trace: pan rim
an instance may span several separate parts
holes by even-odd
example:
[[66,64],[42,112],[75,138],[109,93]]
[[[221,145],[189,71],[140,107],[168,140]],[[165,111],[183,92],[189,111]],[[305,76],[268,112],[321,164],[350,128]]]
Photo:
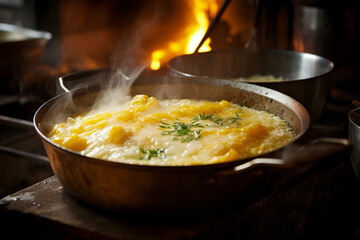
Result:
[[[226,168],[238,165],[249,161],[256,158],[269,155],[279,150],[296,141],[303,136],[303,135],[308,129],[310,125],[310,117],[308,112],[303,105],[294,99],[282,93],[272,89],[249,83],[237,82],[230,80],[214,78],[207,78],[197,77],[197,81],[196,84],[203,83],[209,85],[216,84],[220,79],[224,86],[231,87],[240,86],[241,90],[249,91],[262,96],[276,100],[284,99],[286,106],[292,109],[300,108],[302,116],[298,117],[306,120],[301,122],[301,130],[291,142],[283,146],[262,154],[250,157],[227,162],[207,164],[189,165],[165,165],[133,164],[121,162],[117,162],[103,159],[86,156],[78,152],[67,149],[51,141],[46,135],[41,128],[41,120],[46,116],[42,116],[40,120],[39,117],[43,111],[48,111],[47,108],[64,97],[86,89],[90,89],[93,87],[98,87],[101,83],[96,83],[90,84],[82,88],[77,88],[70,91],[62,93],[50,99],[41,105],[34,114],[33,123],[36,131],[43,141],[50,145],[67,153],[83,159],[92,163],[105,165],[110,167],[136,169],[136,170],[143,169],[149,169],[163,171],[161,170],[168,171],[170,170],[175,171],[190,170],[188,169],[196,170],[212,168]],[[194,78],[182,77],[166,76],[166,78],[172,78],[181,79],[187,82],[192,82]],[[84,74],[84,72],[80,72],[67,75],[72,77],[77,74]],[[111,69],[99,69],[99,71],[106,71]],[[144,85],[148,83],[152,81],[147,81]],[[92,70],[93,74],[97,72]]]
[[[175,62],[180,60],[190,58],[194,56],[200,56],[198,57],[220,54],[228,54],[236,52],[241,53],[247,53],[251,54],[260,53],[268,53],[282,55],[289,55],[293,56],[300,55],[304,56],[309,59],[318,59],[327,64],[327,70],[313,76],[304,78],[289,79],[285,79],[280,83],[287,84],[292,82],[303,81],[308,80],[320,77],[326,75],[334,69],[334,63],[330,60],[326,58],[312,53],[295,51],[282,49],[274,49],[268,48],[270,49],[251,50],[247,50],[239,48],[234,49],[223,49],[213,50],[209,52],[204,52],[193,54],[185,54],[177,56],[169,60],[168,65],[171,71],[178,75],[182,75],[188,77],[198,77],[215,78],[219,77],[215,76],[196,75],[187,71],[183,71],[179,70],[179,67],[175,67],[176,63]],[[257,84],[261,84],[265,83],[268,85],[272,85],[279,84],[279,82],[247,82],[245,83]],[[236,79],[235,78],[225,77],[221,77],[233,81]]]

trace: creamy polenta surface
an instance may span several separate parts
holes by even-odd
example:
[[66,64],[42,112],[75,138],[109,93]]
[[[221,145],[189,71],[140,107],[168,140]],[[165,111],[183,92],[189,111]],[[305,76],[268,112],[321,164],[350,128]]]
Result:
[[159,101],[155,98],[144,95],[136,95],[132,100],[113,111],[99,112],[77,117],[69,117],[66,122],[60,123],[55,125],[48,136],[51,141],[66,148],[87,156],[111,161],[135,164],[180,166],[185,165],[196,165],[217,163],[236,160],[262,154],[285,145],[294,139],[294,133],[287,123],[279,117],[264,111],[259,111],[225,101],[214,102],[201,100],[177,99]]
[[243,82],[256,82],[260,83],[273,82],[279,82],[284,81],[284,78],[280,77],[276,77],[272,75],[254,75],[246,78],[242,78],[242,77],[234,79],[235,80]]

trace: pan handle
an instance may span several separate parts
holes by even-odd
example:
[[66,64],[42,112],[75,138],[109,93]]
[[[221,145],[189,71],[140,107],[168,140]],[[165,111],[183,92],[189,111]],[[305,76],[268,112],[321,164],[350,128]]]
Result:
[[293,143],[284,148],[283,152],[281,157],[277,158],[256,158],[227,170],[222,170],[214,173],[206,178],[205,177],[204,184],[207,185],[211,185],[215,183],[218,178],[227,177],[240,174],[253,168],[261,166],[278,167],[289,168],[305,164],[314,163],[324,158],[341,152],[351,147],[351,143],[348,139],[338,138],[334,138],[322,137],[313,140],[306,144]]
[[116,70],[109,68],[99,68],[101,69],[96,69],[85,71],[81,71],[65,75],[58,78],[58,82],[59,86],[63,92],[69,92],[74,89],[79,88],[81,88],[87,86],[91,84],[96,84],[102,82],[108,81],[110,74],[111,74]]
[[131,85],[136,78],[141,74],[145,67],[143,66],[138,66],[140,67],[134,68],[133,72],[127,73],[118,68],[102,68],[72,73],[59,77],[58,83],[63,92],[69,92],[74,89],[79,88],[87,87],[94,84],[96,85],[101,83],[105,83],[110,85],[114,87],[119,86],[127,86]]
[[57,80],[59,80],[59,84],[61,88],[64,92],[70,92],[70,90],[65,86],[64,81],[62,77],[58,77],[60,78]]

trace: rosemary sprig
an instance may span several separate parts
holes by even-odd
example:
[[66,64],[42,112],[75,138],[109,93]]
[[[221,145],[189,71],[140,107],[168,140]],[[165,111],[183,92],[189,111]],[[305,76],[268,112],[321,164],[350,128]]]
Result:
[[165,159],[166,157],[165,153],[165,149],[164,148],[158,149],[148,149],[146,150],[140,147],[138,150],[138,159],[143,160],[150,160],[152,158],[158,158]]
[[[172,140],[179,140],[182,142],[189,142],[193,140],[197,140],[200,139],[202,131],[194,128],[217,127],[224,126],[229,127],[233,126],[237,128],[241,124],[238,122],[240,119],[237,113],[235,113],[235,117],[224,118],[216,117],[215,112],[206,116],[205,113],[203,113],[196,116],[191,120],[191,123],[187,124],[183,122],[177,121],[172,123],[168,123],[161,121],[159,127],[165,129],[169,129],[167,130],[161,131],[161,135],[168,136],[173,136]],[[210,121],[216,125],[207,124],[199,121],[205,121]]]
[[[235,117],[223,118],[222,118],[215,116],[215,111],[214,113],[209,115],[205,115],[205,113],[200,114],[192,119],[193,122],[197,122],[201,120],[208,120],[214,123],[215,125],[215,127],[225,126],[230,127],[231,125],[235,125],[236,128],[240,126],[240,123],[238,122],[240,119],[240,118],[237,113],[235,113]],[[211,128],[211,125],[207,125],[210,126]]]
[[236,112],[235,113],[235,117],[231,117],[227,119],[227,126],[233,125],[234,124],[236,128],[240,126],[240,123],[237,121],[241,119],[240,118]]
[[189,142],[193,140],[196,140],[200,138],[201,130],[193,130],[194,127],[200,128],[205,127],[200,123],[193,123],[187,124],[183,122],[175,121],[177,122],[175,122],[171,124],[163,122],[160,123],[163,123],[158,126],[161,128],[165,128],[170,129],[172,130],[165,130],[161,132],[161,135],[170,135],[175,137],[170,140],[179,140],[182,142]]
[[215,113],[209,115],[205,115],[205,113],[203,113],[201,114],[200,112],[199,116],[195,116],[192,120],[193,121],[205,120],[209,119],[212,120],[212,118],[215,114],[217,112],[213,112]]

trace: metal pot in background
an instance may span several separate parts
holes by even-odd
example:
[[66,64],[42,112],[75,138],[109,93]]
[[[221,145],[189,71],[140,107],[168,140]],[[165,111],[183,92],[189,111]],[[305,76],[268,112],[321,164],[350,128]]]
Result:
[[281,92],[293,98],[301,103],[310,113],[312,124],[318,120],[326,101],[330,80],[327,75],[333,70],[334,66],[332,62],[327,59],[316,55],[286,50],[260,50],[256,51],[237,49],[230,49],[228,50],[219,50],[203,53],[178,56],[169,61],[168,65],[173,75],[177,75],[195,77],[204,77],[228,79],[246,78],[255,75],[271,75],[275,77],[282,77],[285,81],[277,82],[251,82],[259,85],[264,86]]
[[311,6],[296,4],[294,6],[294,12],[293,29],[292,33],[294,50],[298,51],[311,53],[316,54],[333,59],[337,54],[334,50],[336,43],[337,38],[334,26],[335,20],[329,13],[326,9]]
[[360,15],[360,8],[355,4],[358,2],[349,0],[341,1],[296,0],[291,0],[294,4],[293,10],[292,29],[291,29],[293,48],[296,51],[316,54],[331,60],[336,67],[332,73],[332,79],[330,91],[330,96],[335,99],[339,99],[342,101],[351,101],[360,97],[358,89],[360,85],[358,80],[360,77],[359,69],[360,65],[359,55],[360,47],[359,43],[360,39],[359,25]]
[[18,82],[22,80],[28,69],[36,65],[39,61],[47,43],[52,38],[52,34],[48,32],[39,31],[9,24],[0,23],[0,85],[5,86],[14,91],[17,91]]

